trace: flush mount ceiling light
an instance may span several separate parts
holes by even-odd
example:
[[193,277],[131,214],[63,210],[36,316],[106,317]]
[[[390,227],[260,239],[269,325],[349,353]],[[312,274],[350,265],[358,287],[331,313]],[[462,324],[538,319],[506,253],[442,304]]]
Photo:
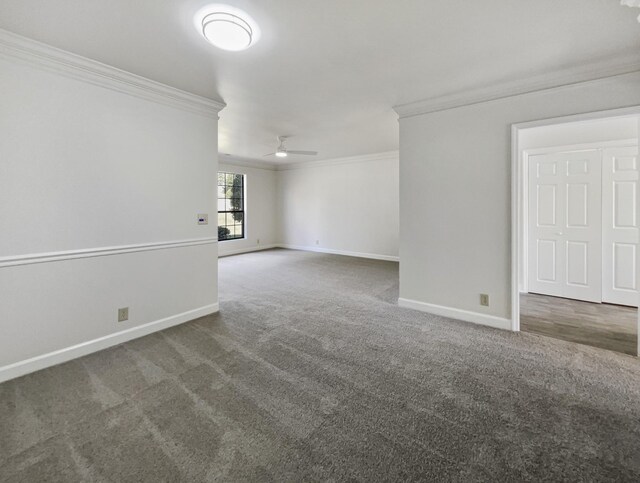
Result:
[[195,24],[196,28],[208,42],[221,49],[231,51],[239,51],[244,50],[256,43],[260,36],[260,31],[254,20],[245,12],[237,8],[226,5],[218,4],[203,7],[195,16]]
[[[640,8],[640,0],[621,0],[621,5],[623,5],[631,7],[636,7]],[[640,22],[640,15],[638,18],[638,22]]]

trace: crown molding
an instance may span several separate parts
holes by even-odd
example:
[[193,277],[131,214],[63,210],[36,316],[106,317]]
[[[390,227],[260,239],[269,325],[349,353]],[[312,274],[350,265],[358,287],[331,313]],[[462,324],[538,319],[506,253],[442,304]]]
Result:
[[275,171],[277,170],[277,165],[273,163],[266,161],[261,161],[236,157],[232,156],[228,156],[224,154],[218,154],[218,159],[219,164],[225,164],[235,166]]
[[393,107],[400,119],[475,104],[526,94],[551,89],[564,87],[640,71],[640,56],[636,54],[616,57],[586,65],[581,65],[507,82],[500,82],[490,86],[479,87],[409,103]]
[[241,158],[219,154],[218,158],[219,164],[260,169],[274,171],[279,171],[329,166],[335,165],[377,161],[382,160],[399,159],[399,151],[390,151],[386,152],[331,159],[314,161],[300,161],[278,164],[267,161],[263,161]]
[[277,165],[276,166],[277,171],[300,169],[323,167],[337,165],[357,163],[363,163],[384,160],[395,160],[399,159],[399,151],[390,151],[386,152],[362,155],[314,161],[303,161],[292,163]]
[[16,34],[0,28],[0,56],[9,60],[19,60],[43,69],[95,85],[148,100],[217,119],[219,111],[225,107],[224,103],[190,93],[116,68],[54,47]]

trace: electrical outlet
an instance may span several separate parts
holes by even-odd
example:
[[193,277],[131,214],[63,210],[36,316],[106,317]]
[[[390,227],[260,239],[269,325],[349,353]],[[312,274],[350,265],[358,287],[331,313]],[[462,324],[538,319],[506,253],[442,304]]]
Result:
[[198,224],[201,225],[207,225],[208,223],[208,214],[198,214]]
[[260,239],[257,239],[257,245],[261,244],[260,243]]
[[129,316],[129,309],[130,308],[127,307],[123,308],[119,308],[118,311],[118,322],[123,322],[128,320]]
[[316,240],[315,244],[316,242],[316,245],[319,245],[319,240]]
[[485,306],[489,306],[489,295],[487,294],[480,294],[480,305]]

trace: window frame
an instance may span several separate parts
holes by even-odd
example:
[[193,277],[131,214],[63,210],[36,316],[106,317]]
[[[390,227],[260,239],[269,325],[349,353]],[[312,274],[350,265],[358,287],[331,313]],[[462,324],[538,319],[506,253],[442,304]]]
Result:
[[241,225],[241,236],[231,236],[227,238],[218,238],[218,242],[235,241],[246,239],[246,174],[242,173],[223,171],[218,171],[216,198],[216,202],[218,206],[219,200],[225,200],[225,201],[233,199],[226,196],[226,192],[224,198],[219,198],[219,187],[222,186],[219,181],[221,174],[225,175],[225,182],[224,186],[227,187],[226,176],[229,175],[242,177],[242,189],[241,202],[242,210],[218,210],[217,215],[225,214],[225,224],[223,225],[218,224],[218,228],[222,226],[226,227],[231,226],[226,223],[226,215],[237,213],[242,213],[242,223],[234,223],[234,225]]

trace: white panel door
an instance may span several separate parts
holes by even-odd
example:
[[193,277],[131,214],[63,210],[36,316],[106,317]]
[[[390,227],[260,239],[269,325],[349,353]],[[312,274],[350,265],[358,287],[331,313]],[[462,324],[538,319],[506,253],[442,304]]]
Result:
[[638,185],[638,147],[604,148],[603,155],[603,302],[634,306],[638,306],[638,285],[636,277],[636,266],[639,236],[636,213]]
[[528,254],[529,292],[558,296],[601,303],[602,297],[602,238],[601,153],[598,149],[588,151],[556,153],[529,157]]

